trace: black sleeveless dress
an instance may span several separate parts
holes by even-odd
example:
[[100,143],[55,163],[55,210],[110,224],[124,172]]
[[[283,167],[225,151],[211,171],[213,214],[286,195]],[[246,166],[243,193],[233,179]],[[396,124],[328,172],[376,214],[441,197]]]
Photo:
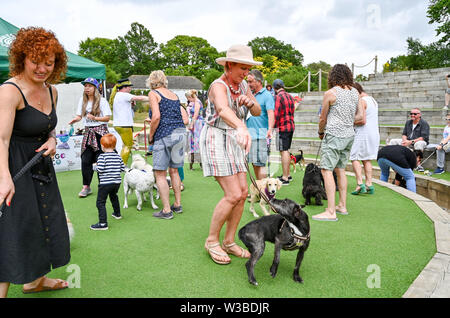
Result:
[[[60,194],[51,157],[47,156],[15,182],[15,193],[10,206],[5,209],[3,215],[0,219],[0,282],[8,282],[16,284],[28,283],[50,272],[52,268],[56,268],[68,264],[70,260],[70,242],[64,208]],[[48,115],[30,106],[19,87],[13,83],[7,81],[6,83],[17,87],[22,95],[26,107],[16,111],[15,119],[9,147],[9,169],[12,177],[36,154],[35,150],[47,141],[49,133],[56,127],[57,121],[51,87],[49,89],[52,102],[52,112]]]

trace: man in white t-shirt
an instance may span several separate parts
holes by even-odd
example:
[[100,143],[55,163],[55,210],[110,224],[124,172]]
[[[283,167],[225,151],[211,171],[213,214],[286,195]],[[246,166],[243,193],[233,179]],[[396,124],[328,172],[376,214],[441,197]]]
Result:
[[112,96],[113,104],[112,102],[113,110],[113,125],[115,129],[121,137],[123,144],[120,156],[121,155],[123,161],[126,166],[133,144],[133,136],[132,136],[134,120],[133,119],[134,115],[133,106],[134,102],[139,101],[149,102],[148,96],[138,96],[131,94],[130,95],[132,84],[128,79],[123,79],[118,81],[117,88],[117,92]]

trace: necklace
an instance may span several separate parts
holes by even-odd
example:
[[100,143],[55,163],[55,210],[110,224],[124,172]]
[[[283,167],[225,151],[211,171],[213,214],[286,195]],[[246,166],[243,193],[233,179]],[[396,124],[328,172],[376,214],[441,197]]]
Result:
[[240,91],[239,86],[238,84],[238,88],[237,90],[233,88],[231,84],[226,75],[225,76],[225,77],[228,83],[229,83],[228,85],[231,91],[234,95],[240,95]]

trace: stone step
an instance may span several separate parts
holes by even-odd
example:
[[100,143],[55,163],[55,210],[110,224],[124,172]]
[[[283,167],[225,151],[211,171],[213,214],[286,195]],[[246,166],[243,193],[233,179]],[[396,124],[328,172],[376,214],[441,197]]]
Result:
[[[379,123],[386,125],[404,125],[407,120],[410,119],[409,113],[411,109],[394,109],[396,110],[389,109],[389,110],[380,108],[378,113],[379,117]],[[447,111],[440,109],[422,109],[422,118],[426,120],[429,125],[436,126],[445,125],[445,116]],[[318,123],[319,118],[318,111],[319,107],[317,104],[316,109],[312,110],[308,110],[298,109],[294,114],[294,118],[295,122],[312,123]]]
[[[293,138],[291,146],[291,152],[298,153],[301,149],[305,154],[316,155],[318,154],[321,143],[320,139],[316,138],[306,139],[299,139]],[[435,153],[424,163],[423,167],[433,172],[436,167],[436,154]],[[450,171],[450,154],[446,154],[446,158],[444,170]],[[428,150],[424,150],[424,159],[428,158],[434,151]],[[276,148],[275,143],[272,143],[271,151],[276,153]],[[384,145],[380,145],[381,148]]]
[[[296,124],[294,134],[294,138],[317,138],[318,124],[314,123],[310,123],[308,124]],[[388,138],[390,139],[397,138],[401,138],[403,130],[403,126],[380,126],[379,129],[380,136],[380,140],[384,141]],[[443,128],[436,128],[430,127],[430,143],[439,143],[442,137]]]

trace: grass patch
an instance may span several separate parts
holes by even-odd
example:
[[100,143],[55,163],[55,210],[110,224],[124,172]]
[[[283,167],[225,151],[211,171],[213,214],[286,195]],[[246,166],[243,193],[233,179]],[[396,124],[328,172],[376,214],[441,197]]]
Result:
[[[354,196],[348,195],[349,216],[340,216],[338,222],[323,222],[311,221],[311,242],[303,262],[300,273],[304,280],[303,284],[296,283],[291,279],[297,252],[282,251],[277,278],[273,279],[268,272],[273,258],[273,244],[267,244],[265,253],[256,266],[255,274],[260,286],[254,287],[248,283],[244,260],[232,256],[232,264],[225,266],[216,265],[212,262],[203,247],[208,232],[212,211],[223,194],[214,178],[204,178],[197,164],[192,172],[185,164],[185,190],[182,194],[183,213],[170,220],[153,219],[149,202],[145,202],[141,213],[135,209],[137,201],[133,193],[129,198],[129,209],[122,209],[123,220],[116,220],[111,217],[112,207],[107,203],[109,230],[96,232],[89,229],[90,225],[97,222],[96,196],[97,180],[92,183],[94,194],[84,199],[77,198],[81,185],[81,171],[60,172],[57,176],[65,207],[75,228],[76,235],[71,248],[72,257],[71,263],[80,267],[81,288],[73,288],[53,293],[23,295],[19,285],[11,285],[9,296],[33,298],[55,297],[147,297],[158,298],[163,297],[202,298],[215,297],[260,298],[357,297],[401,297],[431,258],[436,253],[433,224],[413,202],[385,188],[375,185],[375,195]],[[277,198],[288,197],[300,203],[305,202],[301,195],[302,172],[298,171],[293,177],[293,182],[279,191]],[[366,281],[371,273],[366,269],[373,263],[381,270],[381,288],[368,289]],[[66,266],[51,272],[49,276],[67,279],[70,274]],[[254,219],[248,210],[250,203],[246,203],[243,216],[239,228]],[[325,207],[309,206],[304,208],[309,216],[322,212]],[[353,189],[356,185],[354,178],[349,177],[348,189]],[[121,187],[119,198],[123,205],[123,191]],[[162,207],[161,200],[156,200],[157,206]]]

